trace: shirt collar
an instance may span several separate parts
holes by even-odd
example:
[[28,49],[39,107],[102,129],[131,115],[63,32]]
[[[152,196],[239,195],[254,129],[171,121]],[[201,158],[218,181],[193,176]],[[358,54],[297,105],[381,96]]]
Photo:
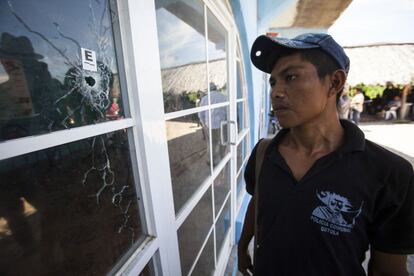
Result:
[[359,151],[364,151],[365,149],[365,136],[361,129],[358,126],[351,122],[347,120],[340,120],[342,126],[344,130],[344,142],[340,148],[339,147],[339,151],[344,153],[348,152]]
[[[344,142],[337,151],[343,153],[351,152],[356,151],[364,151],[365,147],[365,136],[361,129],[353,123],[347,120],[340,120],[341,125],[344,130]],[[277,151],[277,145],[279,145],[283,138],[289,131],[289,129],[281,129],[274,138],[272,142],[272,148],[276,147]]]

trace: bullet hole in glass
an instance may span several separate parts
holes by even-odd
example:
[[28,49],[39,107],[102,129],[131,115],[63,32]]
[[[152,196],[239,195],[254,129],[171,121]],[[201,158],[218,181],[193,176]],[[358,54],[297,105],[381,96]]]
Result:
[[94,86],[96,82],[94,78],[89,76],[84,78],[86,79],[85,80],[88,85],[92,87],[93,86]]

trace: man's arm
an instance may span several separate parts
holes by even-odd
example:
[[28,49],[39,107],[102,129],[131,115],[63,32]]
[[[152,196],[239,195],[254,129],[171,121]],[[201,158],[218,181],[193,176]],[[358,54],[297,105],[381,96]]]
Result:
[[[254,197],[252,197],[249,203],[246,213],[245,217],[242,231],[240,239],[238,245],[238,268],[240,272],[244,275],[252,275],[253,271],[253,266],[251,257],[248,251],[248,247],[250,242],[254,235],[255,219],[255,210]],[[247,271],[249,269],[250,273]]]
[[408,276],[406,264],[406,255],[389,254],[377,251],[371,249],[371,255],[370,260],[368,266],[368,276]]

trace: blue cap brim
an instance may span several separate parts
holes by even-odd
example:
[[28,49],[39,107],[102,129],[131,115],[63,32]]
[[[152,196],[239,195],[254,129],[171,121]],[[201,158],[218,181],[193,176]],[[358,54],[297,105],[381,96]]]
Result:
[[[302,49],[307,49],[320,48],[320,46],[316,44],[308,43],[292,39],[282,38],[270,38],[264,35],[257,38],[253,44],[250,55],[252,63],[260,70],[270,74],[273,68],[274,63],[277,59],[277,53],[281,48]],[[274,59],[273,63],[270,58]]]

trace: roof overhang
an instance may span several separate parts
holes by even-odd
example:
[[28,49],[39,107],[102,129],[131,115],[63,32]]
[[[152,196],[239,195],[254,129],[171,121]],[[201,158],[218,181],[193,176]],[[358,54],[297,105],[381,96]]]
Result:
[[270,29],[279,29],[294,28],[299,30],[302,29],[327,30],[336,20],[352,1],[353,0],[279,0],[276,5],[274,0],[262,0],[258,2],[258,9],[259,31],[264,32]]

